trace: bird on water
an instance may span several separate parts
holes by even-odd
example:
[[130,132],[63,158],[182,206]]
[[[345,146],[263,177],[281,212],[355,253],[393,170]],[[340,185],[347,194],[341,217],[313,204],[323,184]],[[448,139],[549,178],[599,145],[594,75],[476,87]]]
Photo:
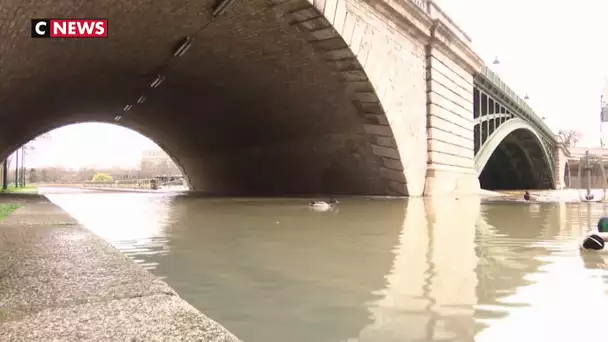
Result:
[[525,201],[533,201],[537,200],[539,195],[537,194],[532,194],[528,191],[525,191],[524,195],[523,197]]
[[331,208],[336,206],[339,202],[332,198],[327,201],[328,202],[322,201],[313,201],[309,202],[309,207],[320,210],[327,210]]

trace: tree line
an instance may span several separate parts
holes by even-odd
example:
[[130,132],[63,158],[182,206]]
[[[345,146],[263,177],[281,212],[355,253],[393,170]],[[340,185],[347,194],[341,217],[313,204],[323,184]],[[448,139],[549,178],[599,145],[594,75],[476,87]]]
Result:
[[[95,180],[112,180],[131,179],[152,178],[147,176],[141,170],[124,168],[111,168],[107,169],[95,168],[86,168],[77,170],[59,167],[46,167],[42,168],[31,168],[26,171],[26,179],[28,183],[78,183]],[[9,175],[9,183],[11,178],[14,180],[14,174]],[[100,175],[104,175],[102,178]]]

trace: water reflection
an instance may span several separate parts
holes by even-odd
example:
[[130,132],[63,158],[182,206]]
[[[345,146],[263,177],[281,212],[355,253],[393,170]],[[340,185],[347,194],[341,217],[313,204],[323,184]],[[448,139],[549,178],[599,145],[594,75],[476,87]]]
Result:
[[236,334],[249,341],[339,341],[353,335],[369,321],[366,303],[378,298],[374,291],[385,287],[385,276],[389,271],[394,257],[392,250],[397,241],[403,223],[404,201],[341,201],[339,212],[315,213],[308,210],[306,200],[258,200],[190,199],[178,198],[172,214],[178,218],[168,230],[173,237],[170,242],[172,253],[164,258],[156,271],[168,276],[176,290],[194,305],[224,324]]
[[[496,298],[496,303],[491,309],[495,311],[504,311],[509,314],[498,320],[478,319],[488,327],[477,335],[476,341],[553,340],[565,340],[592,339],[598,337],[587,328],[599,322],[608,312],[604,293],[605,284],[591,275],[579,253],[577,243],[581,233],[587,229],[587,222],[596,222],[593,213],[594,206],[587,207],[592,209],[591,215],[585,215],[584,224],[581,219],[579,210],[581,205],[589,206],[585,203],[569,204],[541,204],[537,211],[529,211],[526,216],[526,206],[488,206],[483,215],[488,223],[497,234],[493,237],[487,237],[478,245],[488,247],[503,261],[494,263],[495,267],[487,269],[507,277],[498,281],[488,280],[487,284],[499,285],[492,292],[503,293]],[[504,246],[506,240],[507,250],[500,250],[490,247],[498,242]],[[503,235],[503,239],[496,239],[499,233]],[[499,288],[506,285],[507,291]]]
[[583,338],[587,326],[608,315],[604,294],[607,275],[604,255],[578,253],[578,240],[608,209],[603,203],[480,203],[479,199],[340,200],[339,211],[320,213],[308,211],[306,199],[209,199],[186,196],[139,194],[81,194],[50,196],[91,229],[135,259],[143,262],[156,274],[162,276],[189,302],[223,324],[246,341],[457,341],[563,340],[574,336]]
[[80,191],[61,189],[46,188],[41,191],[51,200],[65,209],[75,218],[93,232],[111,243],[124,253],[130,256],[144,267],[150,270],[154,270],[158,264],[159,257],[169,252],[165,230],[167,224],[171,201],[173,196],[135,193],[123,193],[119,194],[106,192]]
[[387,287],[379,290],[382,298],[371,305],[370,309],[374,322],[363,329],[357,337],[349,341],[424,341],[472,340],[474,335],[474,306],[477,301],[475,290],[477,283],[475,269],[477,262],[474,245],[475,221],[479,213],[479,199],[461,200],[452,199],[434,200],[410,199],[407,204],[407,210],[393,267],[387,277]]

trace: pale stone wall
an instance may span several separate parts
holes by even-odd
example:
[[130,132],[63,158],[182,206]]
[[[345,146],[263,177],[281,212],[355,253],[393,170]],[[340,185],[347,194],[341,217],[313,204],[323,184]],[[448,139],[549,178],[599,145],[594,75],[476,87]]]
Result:
[[471,193],[479,191],[479,181],[475,170],[473,120],[473,102],[474,76],[482,66],[482,61],[471,49],[469,38],[432,2],[428,11],[436,18],[426,52],[427,78],[427,103],[428,163],[425,195],[436,195],[454,193]]
[[[568,157],[564,148],[561,144],[558,144],[555,153],[556,158],[555,159],[555,189],[562,189],[568,186],[565,179],[566,165],[568,162]],[[570,184],[572,181],[572,175],[570,175]]]
[[[424,40],[399,27],[376,9],[361,1],[334,0],[312,1],[312,6],[327,19],[332,26],[333,36],[323,36],[325,40],[332,37],[341,37],[350,50],[340,57],[348,57],[350,52],[355,56],[360,66],[351,66],[349,73],[357,69],[367,77],[355,78],[345,75],[345,80],[350,83],[360,102],[366,103],[366,108],[361,108],[361,115],[374,117],[364,126],[374,152],[382,161],[381,176],[389,182],[390,190],[396,194],[419,196],[423,194],[426,170],[426,149],[425,86]],[[404,13],[411,15],[412,11],[421,17],[423,26],[425,19],[420,10],[407,1],[407,6],[413,6]],[[371,87],[362,91],[358,88],[367,88],[363,81],[368,81]]]
[[473,131],[473,96],[474,82],[472,74],[440,50],[433,42],[428,49],[427,58],[427,78],[428,90],[427,94],[428,110],[427,114],[428,120],[428,161],[427,180],[425,194],[430,195],[439,193],[462,192],[473,192],[479,189],[479,182],[475,171]]
[[[368,123],[365,127],[374,152],[383,162],[381,176],[389,181],[392,192],[414,196],[458,192],[474,192],[480,188],[474,169],[472,121],[473,75],[482,66],[479,58],[471,49],[466,37],[436,5],[426,8],[409,1],[388,4],[383,1],[369,3],[355,0],[309,0],[312,6],[333,26],[326,30],[314,25],[306,27],[314,37],[313,41],[329,41],[333,38],[342,38],[350,51],[340,52],[342,58],[354,55],[361,66],[352,66],[344,78],[347,82],[358,82],[352,86],[356,92],[365,77],[353,77],[352,70],[359,70],[364,74],[375,92],[364,91],[366,98],[378,99],[377,106],[362,110],[363,116],[373,115],[373,123]],[[312,16],[309,9],[303,8],[295,12],[301,13],[299,21]]]

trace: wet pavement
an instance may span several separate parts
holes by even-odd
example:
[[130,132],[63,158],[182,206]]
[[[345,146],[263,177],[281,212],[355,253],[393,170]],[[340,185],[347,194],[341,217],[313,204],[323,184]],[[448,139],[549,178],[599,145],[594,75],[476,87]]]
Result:
[[141,341],[164,340],[239,341],[236,337],[215,322],[181,299],[170,286],[136,264],[90,231],[82,228],[80,224],[60,208],[42,196],[5,194],[0,197],[1,202],[18,202],[23,205],[0,225],[0,341],[47,340],[124,340]]

